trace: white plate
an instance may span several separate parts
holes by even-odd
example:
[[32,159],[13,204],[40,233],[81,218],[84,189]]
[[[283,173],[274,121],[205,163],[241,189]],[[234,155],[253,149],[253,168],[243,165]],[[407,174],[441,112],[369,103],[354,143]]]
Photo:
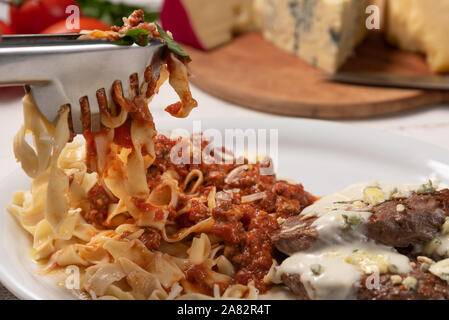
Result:
[[[305,188],[316,195],[322,195],[334,192],[356,182],[375,180],[403,183],[414,183],[423,181],[433,173],[437,173],[442,182],[449,183],[449,152],[445,150],[403,137],[361,128],[321,121],[278,118],[234,119],[230,118],[213,120],[202,123],[203,129],[216,128],[222,131],[227,128],[256,129],[279,129],[279,155],[277,172],[279,177],[287,177],[304,184]],[[21,228],[15,220],[4,208],[10,203],[13,192],[19,189],[28,189],[29,179],[19,169],[0,183],[0,206],[3,212],[0,216],[0,281],[18,297],[24,299],[74,299],[65,289],[57,287],[52,280],[45,277],[35,275],[36,264],[30,260],[29,251],[32,239]],[[184,119],[157,124],[159,128],[172,129],[182,125],[187,129],[192,128],[191,121]]]

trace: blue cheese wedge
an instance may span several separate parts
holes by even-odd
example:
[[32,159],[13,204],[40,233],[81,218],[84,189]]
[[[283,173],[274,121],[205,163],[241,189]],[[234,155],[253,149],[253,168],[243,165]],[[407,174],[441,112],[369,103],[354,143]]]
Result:
[[256,18],[265,38],[276,46],[294,54],[315,66],[330,72],[336,72],[354,52],[355,47],[362,41],[367,32],[364,14],[368,1],[364,0],[255,0],[255,14]]

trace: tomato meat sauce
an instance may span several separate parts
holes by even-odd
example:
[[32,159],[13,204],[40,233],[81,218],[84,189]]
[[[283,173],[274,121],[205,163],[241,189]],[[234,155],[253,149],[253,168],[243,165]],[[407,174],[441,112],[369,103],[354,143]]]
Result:
[[108,209],[110,204],[118,202],[114,197],[107,193],[104,187],[97,183],[89,190],[88,194],[89,204],[89,208],[87,213],[85,217],[88,222],[101,227],[105,227],[108,214]]
[[131,121],[129,118],[128,120],[124,122],[124,124],[119,127],[116,128],[114,134],[114,143],[126,148],[132,148],[133,144],[131,136]]
[[[241,164],[237,164],[235,158],[232,164],[207,163],[203,161],[199,164],[173,164],[170,158],[171,149],[181,140],[171,140],[165,136],[159,134],[155,139],[156,159],[148,171],[147,179],[150,185],[159,180],[162,173],[169,168],[173,169],[178,175],[178,182],[181,187],[186,177],[192,170],[197,169],[203,173],[204,179],[203,184],[195,194],[193,199],[187,195],[181,196],[178,202],[178,209],[184,208],[188,200],[191,206],[181,214],[173,218],[179,228],[189,227],[212,216],[214,223],[209,233],[223,241],[225,245],[224,254],[234,266],[236,272],[233,282],[246,285],[253,282],[258,290],[264,294],[271,286],[263,280],[272,267],[274,259],[274,248],[271,238],[275,231],[280,228],[277,220],[299,214],[304,208],[314,202],[316,198],[304,190],[302,184],[293,184],[276,179],[275,175],[262,175],[262,169],[268,167],[269,163],[248,164],[247,159]],[[211,295],[213,290],[207,278],[207,273],[202,266],[192,266],[185,271],[186,280],[200,292]],[[212,211],[208,209],[207,201],[199,201],[198,198],[207,199],[213,187],[215,190],[215,207]],[[245,166],[235,174],[230,172],[241,166]],[[226,284],[220,284],[221,293],[226,288]],[[254,200],[248,200],[253,194],[259,194]],[[202,151],[207,146],[207,142],[202,141]]]
[[[273,174],[263,174],[263,169],[269,168],[270,162],[250,164],[246,159],[238,163],[235,158],[232,163],[217,163],[213,161],[202,161],[198,164],[188,163],[175,164],[171,160],[173,148],[183,141],[170,139],[163,135],[157,135],[155,139],[155,152],[156,158],[147,172],[147,182],[152,191],[162,182],[162,174],[169,169],[174,170],[180,187],[187,188],[184,184],[186,178],[191,171],[196,169],[201,171],[204,179],[198,190],[194,194],[180,193],[176,210],[170,210],[168,220],[180,229],[192,226],[213,216],[214,222],[209,232],[210,236],[220,239],[225,245],[221,253],[231,262],[235,270],[234,283],[245,284],[253,283],[260,293],[264,293],[270,289],[270,284],[264,280],[274,263],[274,246],[271,239],[273,235],[279,228],[279,221],[298,214],[307,206],[318,199],[306,192],[301,184],[295,184],[280,180]],[[90,204],[86,219],[98,226],[109,227],[106,223],[108,205],[117,201],[98,183],[89,192]],[[213,286],[203,266],[192,266],[185,270],[186,281],[198,291],[209,295],[213,295]],[[114,141],[117,145],[127,148],[132,148],[130,129],[130,121],[126,121],[123,125],[115,129]],[[140,240],[151,250],[157,249],[161,241],[160,231],[149,229],[144,232]],[[164,211],[138,198],[132,198],[133,203],[143,212],[153,213],[156,221],[164,219]],[[96,156],[94,134],[85,133],[87,152],[87,162]],[[208,199],[211,191],[215,192],[215,207],[211,210],[208,206]],[[208,141],[202,140],[201,147],[203,152],[208,145]],[[219,283],[221,294],[229,284]],[[215,157],[214,151],[209,155]],[[222,148],[221,153],[227,152]],[[177,213],[182,209],[182,214]]]

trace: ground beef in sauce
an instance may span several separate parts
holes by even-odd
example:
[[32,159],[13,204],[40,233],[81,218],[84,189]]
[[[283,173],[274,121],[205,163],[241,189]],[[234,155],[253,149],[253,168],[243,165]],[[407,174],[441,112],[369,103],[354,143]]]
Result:
[[138,239],[150,250],[156,250],[159,248],[161,240],[161,235],[159,231],[155,229],[151,228],[145,228],[144,232]]
[[109,194],[105,191],[104,187],[96,183],[88,192],[89,208],[85,218],[88,222],[98,226],[104,226],[107,218],[109,205],[112,203],[117,202],[117,199],[111,198]]
[[193,200],[190,202],[191,208],[186,214],[181,215],[176,218],[176,222],[181,226],[184,227],[188,227],[194,225],[199,222],[206,219],[210,216],[207,205],[199,201]]
[[[260,292],[265,292],[269,288],[262,280],[270,269],[273,262],[274,247],[271,239],[273,234],[279,229],[277,218],[285,218],[299,214],[305,208],[317,199],[304,190],[303,186],[299,184],[290,184],[284,181],[278,181],[274,175],[261,175],[260,170],[266,164],[249,164],[245,161],[246,169],[241,171],[232,181],[225,181],[229,173],[240,165],[236,164],[208,164],[203,161],[201,164],[186,164],[174,165],[170,159],[170,150],[178,141],[169,139],[161,134],[155,138],[155,147],[156,159],[148,171],[147,178],[149,185],[156,185],[163,173],[169,168],[174,169],[178,177],[178,183],[181,187],[190,171],[197,169],[203,173],[204,179],[203,185],[195,195],[196,199],[190,202],[191,208],[184,213],[173,218],[179,227],[188,227],[208,218],[212,215],[215,221],[210,234],[223,240],[225,244],[225,254],[233,264],[236,271],[235,279],[237,283],[246,284],[253,280]],[[196,200],[200,197],[206,200],[212,187],[216,187],[216,207],[211,214],[207,206],[207,201]],[[203,281],[201,272],[196,269],[185,272],[189,282],[196,283]],[[263,198],[246,204],[242,202],[242,197],[261,192],[265,194]],[[190,199],[189,195],[182,195],[178,201],[177,211],[183,208]],[[202,148],[206,148],[207,142],[203,141]]]
[[271,235],[278,227],[276,219],[263,211],[257,210],[253,211],[249,210],[245,212],[244,220],[250,220],[246,227],[247,231],[244,233],[241,245],[243,244],[241,254],[238,255],[239,264],[239,268],[235,278],[238,283],[247,284],[254,279],[257,288],[264,293],[270,287],[262,280],[270,269],[273,263],[273,246],[271,240]]
[[206,270],[205,270],[204,266],[200,265],[192,265],[185,270],[184,273],[187,281],[189,281],[190,285],[192,285],[201,293],[206,294],[212,296],[213,294],[213,288],[207,284],[207,279],[208,275]]

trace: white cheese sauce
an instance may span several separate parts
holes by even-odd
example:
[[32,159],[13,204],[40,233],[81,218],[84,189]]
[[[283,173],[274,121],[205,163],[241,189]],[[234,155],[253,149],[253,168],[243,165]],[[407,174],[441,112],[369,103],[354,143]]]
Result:
[[[313,247],[307,251],[295,253],[281,264],[276,271],[279,277],[283,274],[298,274],[308,294],[310,299],[355,299],[355,284],[359,282],[364,274],[382,273],[407,273],[411,271],[410,261],[407,257],[398,253],[394,248],[380,244],[368,238],[364,234],[365,223],[370,217],[372,207],[383,202],[396,198],[404,198],[427,185],[403,185],[387,183],[369,182],[353,185],[340,192],[324,197],[305,209],[300,215],[307,217],[313,216],[318,218],[313,223],[318,233],[318,238]],[[430,187],[436,187],[434,183],[429,183]]]
[[424,245],[416,245],[414,249],[415,249],[415,252],[418,252],[423,254],[427,256],[436,256],[445,258],[449,257],[449,234],[445,234],[439,236],[434,239],[431,240]]
[[408,273],[411,269],[408,258],[398,253],[392,248],[370,242],[365,243],[351,244],[339,246],[331,246],[321,250],[309,250],[305,252],[297,253],[286,259],[277,270],[282,274],[299,274],[310,299],[323,300],[338,300],[355,299],[355,289],[354,284],[360,281],[364,274],[371,274],[375,272],[380,274],[393,271],[396,273]]

